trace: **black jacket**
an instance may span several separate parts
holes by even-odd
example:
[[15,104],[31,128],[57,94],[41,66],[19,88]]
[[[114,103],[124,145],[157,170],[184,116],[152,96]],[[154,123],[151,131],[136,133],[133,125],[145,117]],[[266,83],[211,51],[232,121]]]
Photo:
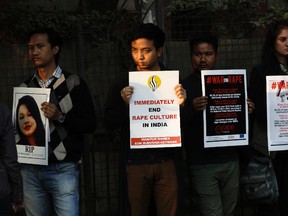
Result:
[[[249,97],[255,104],[255,109],[252,115],[250,131],[251,141],[250,143],[252,147],[260,152],[265,155],[269,155],[268,151],[267,131],[267,111],[266,88],[266,76],[285,75],[281,69],[279,64],[275,64],[275,65],[268,68],[263,67],[262,65],[258,65],[253,68],[250,75],[248,91]],[[257,127],[253,127],[257,124]],[[254,130],[257,128],[257,131]],[[258,136],[261,135],[261,137]]]
[[17,161],[17,153],[14,134],[14,128],[12,122],[11,113],[6,105],[0,103],[0,198],[4,198],[11,194],[11,198],[13,203],[21,203],[23,200],[23,186],[19,163]]

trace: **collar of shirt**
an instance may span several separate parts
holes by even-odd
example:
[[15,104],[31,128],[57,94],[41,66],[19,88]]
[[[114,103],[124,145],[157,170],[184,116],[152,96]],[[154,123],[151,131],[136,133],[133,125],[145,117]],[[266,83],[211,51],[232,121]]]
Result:
[[284,74],[288,74],[288,69],[287,65],[280,64],[280,67]]
[[62,74],[62,68],[61,70],[60,66],[57,66],[55,70],[52,75],[48,80],[44,81],[39,77],[38,72],[39,71],[36,71],[32,79],[36,78],[37,80],[37,81],[42,88],[47,88],[54,80],[55,79],[59,79]]

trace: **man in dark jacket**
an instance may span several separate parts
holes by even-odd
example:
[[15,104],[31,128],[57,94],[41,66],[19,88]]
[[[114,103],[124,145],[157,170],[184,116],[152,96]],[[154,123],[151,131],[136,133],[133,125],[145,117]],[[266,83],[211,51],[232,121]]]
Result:
[[232,216],[237,203],[239,180],[239,165],[238,152],[237,148],[233,147],[204,148],[203,112],[209,105],[207,96],[203,95],[201,84],[201,70],[210,70],[214,69],[216,63],[218,47],[218,38],[209,33],[204,33],[200,34],[196,34],[191,38],[190,43],[191,60],[193,69],[194,70],[182,83],[187,92],[187,99],[183,108],[181,118],[183,137],[183,141],[186,151],[188,164],[190,168],[191,180],[192,186],[196,193],[198,205],[203,216]]
[[[122,215],[143,216],[152,216],[149,212],[152,202],[157,210],[157,216],[175,216],[179,206],[178,199],[180,195],[179,184],[176,165],[177,161],[175,155],[178,150],[174,148],[136,149],[130,149],[129,102],[132,96],[134,90],[133,86],[128,86],[128,73],[115,81],[110,91],[106,108],[106,121],[108,129],[114,129],[121,128],[122,147],[121,156],[123,165],[120,174],[125,180],[126,191],[123,191],[123,194],[128,194],[128,197],[131,211]],[[146,71],[159,71],[164,69],[158,60],[162,54],[165,38],[165,33],[159,28],[152,23],[138,25],[132,32],[130,40],[131,52],[135,65],[133,71],[145,72]],[[181,84],[170,87],[174,88],[180,105],[182,105],[186,98],[186,93]]]
[[10,111],[6,105],[0,103],[0,216],[8,216],[12,215],[12,210],[16,212],[23,208],[23,189],[22,178],[19,164],[17,161],[17,154],[15,141],[14,134],[14,128],[12,124],[12,120]]

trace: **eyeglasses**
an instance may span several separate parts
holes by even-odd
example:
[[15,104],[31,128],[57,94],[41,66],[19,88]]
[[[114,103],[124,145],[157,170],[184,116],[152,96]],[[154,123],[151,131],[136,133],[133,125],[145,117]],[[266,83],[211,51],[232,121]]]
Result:
[[209,57],[215,54],[216,53],[212,51],[202,52],[197,51],[195,52],[194,52],[191,54],[197,57],[202,57],[204,54],[205,57]]

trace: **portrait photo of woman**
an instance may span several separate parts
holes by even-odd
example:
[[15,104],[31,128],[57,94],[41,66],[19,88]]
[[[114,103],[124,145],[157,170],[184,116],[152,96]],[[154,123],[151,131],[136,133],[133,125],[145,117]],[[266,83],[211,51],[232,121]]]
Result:
[[43,123],[41,117],[39,108],[35,100],[32,96],[28,95],[25,95],[19,99],[15,114],[16,118],[16,128],[19,135],[20,139],[17,143],[18,144],[24,145],[41,146],[45,146],[45,131]]

